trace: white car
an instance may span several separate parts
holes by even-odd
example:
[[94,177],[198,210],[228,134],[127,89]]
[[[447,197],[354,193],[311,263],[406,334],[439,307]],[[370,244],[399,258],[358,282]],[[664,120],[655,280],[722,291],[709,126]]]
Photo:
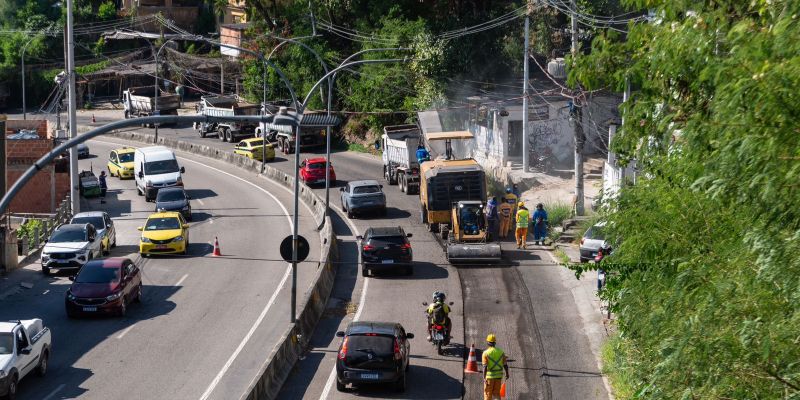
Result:
[[41,377],[46,374],[51,348],[51,334],[49,329],[44,327],[41,319],[31,319],[6,322],[0,322],[0,397],[13,399],[16,395],[19,381],[34,370]]
[[102,242],[101,237],[97,235],[97,231],[93,225],[87,224],[65,224],[54,230],[42,251],[41,256],[42,272],[48,276],[52,270],[79,270],[85,263],[94,258],[102,257]]
[[102,211],[92,211],[79,213],[73,216],[69,224],[92,224],[96,230],[101,242],[102,254],[107,255],[112,247],[116,247],[116,233],[113,221],[107,213]]
[[599,249],[606,246],[604,230],[605,222],[598,222],[587,230],[581,240],[580,251],[580,262],[584,263],[594,259]]

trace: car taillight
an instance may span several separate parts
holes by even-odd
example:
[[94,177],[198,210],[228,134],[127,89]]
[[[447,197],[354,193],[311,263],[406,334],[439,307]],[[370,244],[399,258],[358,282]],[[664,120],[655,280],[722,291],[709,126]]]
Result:
[[370,245],[364,245],[362,249],[364,250],[362,251],[369,251],[374,250],[374,246]]
[[403,248],[401,249],[407,250],[411,249],[411,245],[410,243],[406,243],[401,246]]
[[396,338],[394,341],[394,353],[395,359],[400,360],[401,358],[399,341]]
[[345,337],[343,341],[342,346],[339,352],[338,357],[340,360],[344,360],[346,357],[347,352],[348,340],[350,338]]

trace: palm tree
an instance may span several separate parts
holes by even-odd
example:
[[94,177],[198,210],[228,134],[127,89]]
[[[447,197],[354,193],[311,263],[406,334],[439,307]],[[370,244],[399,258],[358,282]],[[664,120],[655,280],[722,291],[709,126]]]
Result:
[[220,30],[219,25],[224,22],[224,16],[226,15],[228,4],[228,0],[212,0],[212,6],[214,13],[218,18],[217,29],[219,33]]

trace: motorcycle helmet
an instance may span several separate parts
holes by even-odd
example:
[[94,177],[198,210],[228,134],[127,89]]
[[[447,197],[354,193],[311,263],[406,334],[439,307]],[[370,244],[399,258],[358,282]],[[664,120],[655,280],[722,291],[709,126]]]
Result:
[[506,193],[512,193],[512,188],[508,187],[507,189],[506,187]]
[[435,301],[444,302],[446,298],[446,294],[443,292],[436,292],[436,294]]
[[438,291],[434,291],[436,292],[433,292],[432,297],[433,302],[436,302],[439,297],[442,294]]

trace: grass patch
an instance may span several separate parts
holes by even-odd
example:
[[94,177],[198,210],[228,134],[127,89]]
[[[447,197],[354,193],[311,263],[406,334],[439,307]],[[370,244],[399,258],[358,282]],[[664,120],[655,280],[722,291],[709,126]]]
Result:
[[572,262],[571,261],[569,257],[564,250],[560,248],[556,248],[554,252],[555,255],[558,260],[563,264],[569,264]]
[[572,215],[572,207],[569,203],[563,202],[543,202],[544,207],[548,214],[549,223],[551,227],[556,226],[560,226],[564,220],[569,219]]
[[365,153],[370,153],[369,149],[365,146],[361,144],[357,143],[349,143],[348,146],[348,151],[360,152]]
[[626,342],[619,335],[619,333],[614,333],[604,344],[601,349],[602,373],[607,376],[611,385],[614,397],[618,399],[629,399],[634,398],[635,392],[634,378],[630,372],[630,367],[626,362],[625,351]]

